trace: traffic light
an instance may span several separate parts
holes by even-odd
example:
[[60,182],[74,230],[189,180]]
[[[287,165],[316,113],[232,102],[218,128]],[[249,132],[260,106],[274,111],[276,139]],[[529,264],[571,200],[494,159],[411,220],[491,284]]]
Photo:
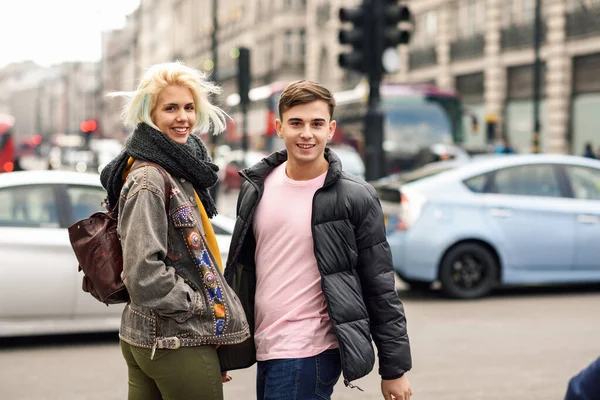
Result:
[[373,42],[372,29],[372,25],[369,23],[372,16],[372,10],[367,4],[363,3],[360,7],[352,8],[340,8],[339,13],[339,18],[342,23],[350,22],[353,26],[351,30],[343,29],[339,31],[339,43],[343,45],[350,45],[353,49],[348,53],[341,53],[338,57],[338,63],[341,68],[355,70],[361,72],[367,72],[368,62],[370,57],[369,52],[369,44]]
[[338,63],[342,68],[355,70],[373,76],[387,72],[388,73],[396,72],[399,66],[399,58],[396,48],[399,44],[409,44],[411,31],[406,26],[412,19],[410,9],[400,0],[364,0],[360,7],[352,8],[339,8],[339,20],[344,23],[350,22],[353,26],[351,30],[344,29],[339,32],[339,43],[343,45],[349,45],[353,48],[350,53],[341,53],[338,58]]
[[398,0],[384,0],[384,24],[383,22],[384,30],[383,36],[384,44],[384,48],[395,47],[401,44],[408,44],[410,40],[410,31],[397,25],[404,22],[410,22],[412,18],[409,8],[407,6],[400,4]]
[[409,44],[411,31],[406,28],[406,24],[401,25],[412,20],[409,8],[401,3],[397,0],[375,0],[380,2],[380,12],[377,16],[377,22],[376,27],[377,31],[376,35],[378,44],[377,48],[382,52],[373,59],[381,62],[381,65],[374,68],[379,67],[381,72],[392,73],[397,72],[400,66],[399,54],[395,48],[401,44]]
[[80,125],[80,128],[81,132],[86,133],[93,133],[97,128],[97,122],[94,120],[85,120],[87,121],[83,121]]
[[91,141],[91,139],[93,135],[97,128],[97,122],[94,120],[86,120],[80,123],[80,129],[85,142],[85,147],[89,148]]

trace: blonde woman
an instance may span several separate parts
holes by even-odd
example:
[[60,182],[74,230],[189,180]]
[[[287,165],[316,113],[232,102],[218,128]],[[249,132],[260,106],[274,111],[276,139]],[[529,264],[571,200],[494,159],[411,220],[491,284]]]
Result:
[[[223,399],[222,384],[231,378],[221,373],[216,347],[240,343],[249,337],[248,324],[238,299],[223,278],[220,253],[209,219],[218,212],[208,190],[217,182],[217,167],[211,162],[205,146],[195,133],[224,130],[226,114],[210,102],[209,97],[220,89],[206,80],[200,72],[181,63],[166,63],[152,66],[145,72],[135,92],[110,94],[128,98],[122,114],[124,122],[134,128],[123,152],[102,170],[101,181],[108,194],[109,207],[118,204],[119,216],[118,228],[123,250],[123,279],[131,298],[124,310],[119,334],[122,352],[128,366],[129,399],[200,399],[204,400]],[[171,185],[170,193],[166,193],[163,175],[167,176]],[[161,168],[150,165],[139,166],[143,160],[158,164]]]

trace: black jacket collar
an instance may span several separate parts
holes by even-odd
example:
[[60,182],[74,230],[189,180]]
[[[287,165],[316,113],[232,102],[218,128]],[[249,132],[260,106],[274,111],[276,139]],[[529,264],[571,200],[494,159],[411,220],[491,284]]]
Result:
[[[267,176],[278,166],[284,163],[287,159],[287,151],[285,149],[271,154],[253,166],[240,171],[240,175],[254,184],[260,187],[262,187]],[[329,162],[329,166],[323,187],[328,186],[336,182],[342,174],[342,165],[338,156],[330,149],[326,147],[324,154],[325,159]]]

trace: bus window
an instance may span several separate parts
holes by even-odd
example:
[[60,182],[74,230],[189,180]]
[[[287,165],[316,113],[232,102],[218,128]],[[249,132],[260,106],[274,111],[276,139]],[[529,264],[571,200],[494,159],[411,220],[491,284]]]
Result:
[[433,103],[423,103],[418,104],[394,105],[386,108],[386,114],[383,149],[388,153],[416,153],[423,148],[437,143],[452,144],[452,138],[451,124],[441,105]]

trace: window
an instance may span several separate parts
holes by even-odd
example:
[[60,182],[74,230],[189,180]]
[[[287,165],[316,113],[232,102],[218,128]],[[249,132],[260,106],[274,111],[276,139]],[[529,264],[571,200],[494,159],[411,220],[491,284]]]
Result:
[[600,200],[600,170],[590,168],[573,166],[566,167],[567,176],[571,184],[573,195],[576,199],[595,200]]
[[551,197],[561,197],[561,193],[554,169],[553,165],[529,165],[525,166],[513,167],[500,170],[495,173],[493,193],[515,195]]
[[416,24],[420,28],[415,30],[414,35],[414,39],[410,41],[415,47],[420,48],[424,48],[429,46],[433,46],[435,43],[437,32],[437,15],[436,11],[427,11],[427,12],[416,17]]
[[503,19],[503,25],[505,26],[509,26],[514,25],[517,21],[516,22],[517,6],[517,1],[515,0],[507,0],[507,2],[505,8],[505,12],[502,13]]
[[600,0],[569,0],[567,4],[567,8],[571,11],[575,10],[593,8],[599,6],[600,6]]
[[291,31],[286,31],[284,37],[284,53],[286,58],[288,58],[292,57],[293,51],[293,42],[292,44],[293,39],[293,35]]
[[481,0],[463,0],[456,9],[455,21],[458,37],[468,37],[479,34],[484,32],[486,27],[485,22],[486,18],[485,1]]
[[79,186],[72,186],[67,189],[68,196],[73,209],[73,219],[72,223],[87,218],[94,213],[98,211],[105,211],[102,204],[106,196],[106,194],[104,190],[100,188]]
[[[300,39],[299,47],[300,45],[299,52],[300,56],[303,60],[306,55],[306,34],[304,29],[301,29],[299,35],[299,41]],[[320,61],[324,62],[324,59]]]
[[535,16],[535,0],[523,0],[522,4],[521,5],[521,18],[523,22],[529,22],[534,20]]
[[434,11],[428,11],[424,16],[424,27],[426,34],[427,37],[430,38],[435,39],[437,32],[437,13]]
[[479,193],[484,193],[489,176],[490,175],[486,174],[470,178],[468,180],[464,181],[464,183],[472,192]]
[[0,189],[0,226],[21,227],[59,227],[56,203],[52,186],[48,185],[41,186],[24,186]]

